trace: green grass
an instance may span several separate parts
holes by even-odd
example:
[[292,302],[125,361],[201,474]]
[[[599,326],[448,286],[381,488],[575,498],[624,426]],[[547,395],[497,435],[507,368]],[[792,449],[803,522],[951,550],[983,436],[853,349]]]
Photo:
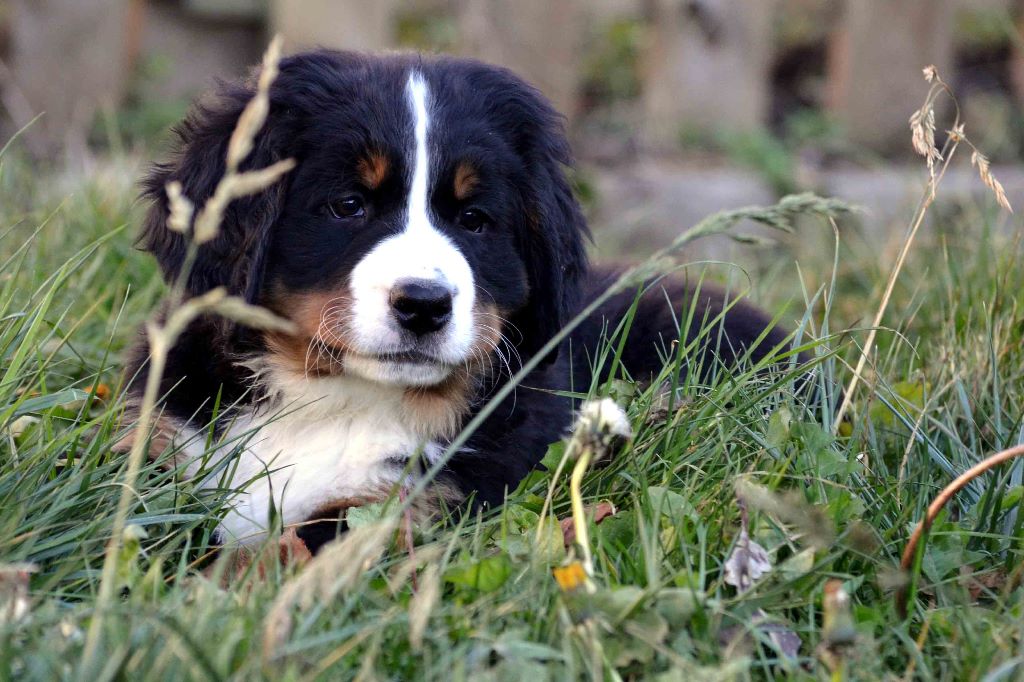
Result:
[[[857,392],[851,423],[833,438],[829,413],[794,399],[793,384],[808,368],[768,377],[749,368],[718,373],[710,385],[680,382],[668,399],[660,382],[645,389],[620,380],[598,390],[625,405],[636,436],[631,444],[583,481],[586,502],[611,501],[619,512],[591,530],[597,593],[563,592],[551,573],[567,561],[558,527],[538,515],[554,469],[533,474],[498,513],[417,530],[415,557],[368,513],[353,534],[302,572],[273,565],[263,576],[252,570],[224,589],[219,578],[228,568],[207,558],[209,533],[226,494],[198,490],[178,474],[151,463],[144,467],[118,572],[120,597],[104,620],[95,669],[83,670],[83,653],[125,461],[110,448],[125,430],[119,393],[122,353],[164,290],[151,260],[131,247],[137,217],[130,192],[87,183],[68,197],[8,155],[0,181],[0,563],[31,562],[30,611],[20,619],[0,618],[0,679],[565,679],[575,677],[682,679],[830,679],[825,645],[840,638],[823,613],[823,585],[835,578],[851,596],[856,638],[837,657],[847,679],[1018,679],[1024,672],[1024,592],[1021,588],[1023,461],[994,472],[960,494],[930,533],[917,571],[901,575],[898,559],[912,528],[938,490],[968,465],[1024,439],[1024,273],[1020,241],[996,235],[996,214],[972,205],[937,215],[943,236],[918,242],[900,280],[867,386]],[[753,269],[757,299],[799,330],[800,344],[821,336],[815,374],[833,402],[832,379],[844,381],[886,276],[877,248],[845,234],[835,259],[828,227],[811,218],[800,229],[799,267],[776,252]],[[737,486],[745,493],[751,538],[768,550],[774,568],[741,594],[724,580],[724,567],[741,533]],[[796,658],[779,651],[765,623],[787,628],[802,641]],[[568,470],[554,484],[553,510],[560,519],[569,516]],[[896,613],[893,589],[909,581],[916,587],[907,619]],[[689,350],[666,349],[667,380]],[[101,382],[114,390],[107,402],[90,397]],[[0,581],[0,616],[11,589]],[[720,267],[707,270],[713,280],[731,273]]]

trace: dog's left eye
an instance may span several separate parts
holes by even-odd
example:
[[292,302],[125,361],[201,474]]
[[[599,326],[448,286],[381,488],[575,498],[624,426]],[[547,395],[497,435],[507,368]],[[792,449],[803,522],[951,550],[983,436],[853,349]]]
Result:
[[487,214],[478,209],[472,208],[463,210],[459,213],[458,222],[459,226],[471,232],[478,233],[482,231],[484,227],[491,223],[491,219]]
[[340,219],[345,218],[362,217],[365,213],[365,209],[363,201],[360,197],[354,195],[350,195],[330,202],[327,207],[332,216]]

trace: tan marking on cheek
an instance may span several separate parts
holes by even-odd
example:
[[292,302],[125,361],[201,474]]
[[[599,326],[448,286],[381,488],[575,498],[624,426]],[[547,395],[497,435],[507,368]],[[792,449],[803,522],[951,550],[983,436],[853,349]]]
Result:
[[448,379],[437,386],[408,388],[403,397],[403,403],[415,432],[423,438],[450,438],[457,434],[465,416],[469,413],[471,394],[481,378],[500,369],[500,360],[496,358],[494,349],[500,343],[502,331],[502,321],[496,306],[478,303],[474,308],[474,341],[469,352],[469,360],[465,367],[461,367]]
[[404,394],[403,403],[409,424],[420,437],[428,439],[453,437],[457,433],[463,418],[468,412],[471,383],[470,378],[463,370],[456,372],[444,382],[436,386],[407,388]]
[[293,334],[270,332],[264,336],[270,355],[270,361],[290,372],[310,376],[326,376],[339,374],[342,370],[343,356],[351,346],[347,333],[351,312],[352,299],[347,292],[339,293],[331,291],[276,294],[273,299],[270,307],[296,324],[297,332]]
[[473,191],[479,184],[479,177],[474,167],[467,162],[464,161],[459,163],[455,170],[453,188],[456,200],[463,201],[468,198]]
[[381,186],[387,177],[390,170],[390,163],[386,156],[379,152],[374,151],[359,160],[357,164],[357,169],[360,179],[367,188],[371,190],[375,190]]

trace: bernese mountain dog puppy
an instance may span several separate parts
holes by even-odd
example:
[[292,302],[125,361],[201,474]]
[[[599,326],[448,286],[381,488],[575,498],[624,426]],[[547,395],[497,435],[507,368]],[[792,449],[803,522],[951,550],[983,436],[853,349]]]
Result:
[[[573,161],[560,116],[537,90],[507,70],[465,59],[411,55],[374,56],[323,50],[284,58],[270,92],[270,113],[242,170],[294,158],[297,166],[272,188],[230,204],[218,237],[200,247],[187,279],[187,293],[194,296],[220,286],[293,322],[295,333],[257,331],[213,316],[193,322],[171,351],[162,385],[162,414],[154,440],[174,443],[190,474],[215,455],[226,462],[202,484],[238,489],[218,527],[219,540],[233,545],[261,540],[275,511],[314,550],[333,534],[346,508],[385,498],[444,454],[450,441],[509,377],[610,281],[607,271],[589,269],[585,249],[589,231],[566,174]],[[609,301],[539,365],[445,464],[431,491],[451,504],[498,505],[572,424],[574,404],[564,393],[591,387],[591,364],[609,322],[613,327],[635,300],[633,291]],[[187,238],[168,228],[167,184],[175,180],[199,207],[209,198],[224,172],[228,140],[255,86],[245,81],[221,85],[216,95],[197,104],[177,130],[177,151],[145,180],[145,195],[151,203],[140,240],[172,282],[185,261]],[[703,287],[693,325],[724,312],[720,329],[699,352],[710,362],[729,364],[744,352],[755,362],[788,338],[761,311]],[[666,282],[642,298],[622,358],[630,377],[650,378],[662,368],[658,350],[680,337],[677,320],[695,295],[683,282]],[[141,396],[147,370],[147,345],[141,341],[129,363],[130,395]]]

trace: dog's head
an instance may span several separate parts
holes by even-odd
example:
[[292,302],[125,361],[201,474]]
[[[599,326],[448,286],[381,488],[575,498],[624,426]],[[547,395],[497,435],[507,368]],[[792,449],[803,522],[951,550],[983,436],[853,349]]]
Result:
[[[575,306],[585,266],[584,242],[586,227],[564,172],[571,160],[560,117],[540,93],[508,71],[467,60],[394,55],[382,57],[323,51],[286,58],[271,89],[269,115],[243,168],[259,168],[288,157],[298,164],[283,180],[264,192],[231,203],[217,238],[201,247],[187,283],[192,295],[220,286],[291,319],[300,331],[295,337],[270,339],[273,351],[294,356],[306,372],[353,374],[379,382],[410,386],[438,386],[456,370],[489,353],[503,333],[524,357],[534,354],[561,326]],[[177,276],[186,254],[186,239],[167,227],[166,183],[176,179],[198,207],[210,197],[224,171],[227,145],[240,113],[254,93],[252,83],[223,85],[216,97],[198,105],[178,129],[179,149],[171,162],[156,167],[145,187],[152,201],[141,243],[155,254],[168,277]]]

